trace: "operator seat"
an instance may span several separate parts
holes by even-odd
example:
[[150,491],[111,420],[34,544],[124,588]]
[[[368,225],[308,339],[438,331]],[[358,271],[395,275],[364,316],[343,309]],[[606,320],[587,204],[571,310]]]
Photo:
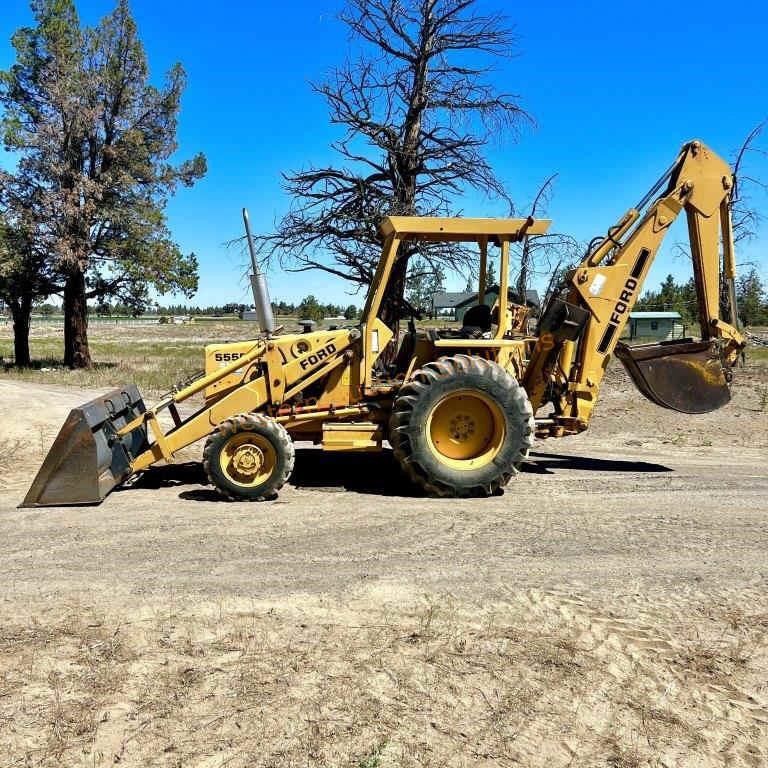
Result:
[[416,330],[411,328],[401,337],[399,348],[396,354],[394,362],[394,375],[405,373],[415,352],[416,346]]
[[465,312],[460,333],[463,338],[482,338],[483,334],[491,331],[492,324],[491,319],[491,307],[485,304],[479,304],[470,308]]

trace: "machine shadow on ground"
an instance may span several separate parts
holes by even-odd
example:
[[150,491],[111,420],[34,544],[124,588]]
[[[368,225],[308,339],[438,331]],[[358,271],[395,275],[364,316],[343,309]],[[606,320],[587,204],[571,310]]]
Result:
[[204,485],[208,482],[201,462],[192,461],[181,463],[155,466],[146,470],[126,483],[115,488],[113,493],[119,493],[135,489],[156,490],[167,488],[194,485]]
[[604,459],[589,457],[539,452],[531,451],[528,460],[521,466],[521,472],[535,474],[552,474],[558,470],[575,470],[601,472],[652,473],[673,472],[673,469],[664,465],[651,462],[626,460]]
[[[289,483],[298,488],[311,488],[320,491],[341,491],[345,490],[384,496],[421,497],[422,493],[411,485],[402,473],[390,448],[374,453],[329,453],[317,449],[297,447],[295,465]],[[181,491],[179,499],[191,501],[228,501],[209,485],[201,462],[188,462],[177,464],[151,467],[134,480],[115,490],[119,492],[131,489],[157,490],[167,488],[202,485],[206,488],[189,488]]]
[[[412,486],[402,472],[391,449],[368,453],[331,453],[312,448],[297,447],[295,467],[289,483],[295,487],[315,489],[322,492],[347,491],[383,496],[420,497],[424,495],[419,489]],[[653,473],[674,472],[670,467],[652,462],[598,458],[541,452],[533,452],[521,468],[523,474],[553,474],[563,471],[574,471],[632,473]],[[178,498],[187,501],[226,501],[215,489],[209,486],[201,462],[186,463],[155,467],[146,471],[127,486],[117,489],[117,493],[133,487],[152,490],[177,487],[182,488]],[[205,488],[183,488],[201,485]]]
[[381,451],[364,453],[327,452],[309,448],[297,448],[295,468],[290,483],[297,487],[332,490],[336,488],[363,493],[386,496],[423,497],[423,492],[413,486],[403,473],[391,449],[386,448]]

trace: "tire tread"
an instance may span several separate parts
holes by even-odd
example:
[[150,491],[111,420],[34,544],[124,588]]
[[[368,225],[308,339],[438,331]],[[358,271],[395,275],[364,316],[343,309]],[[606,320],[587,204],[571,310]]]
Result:
[[[462,354],[458,354],[427,363],[421,368],[414,372],[410,381],[401,388],[394,404],[390,420],[390,440],[395,456],[412,482],[432,495],[440,497],[491,496],[507,484],[519,466],[527,457],[534,440],[535,426],[533,410],[524,389],[508,372],[495,362],[478,357]],[[429,387],[436,382],[457,376],[471,374],[488,377],[509,392],[517,412],[516,416],[528,420],[523,433],[520,449],[512,467],[502,469],[496,477],[487,484],[464,487],[433,477],[420,459],[409,434],[412,428],[412,414],[417,404],[428,395]]]
[[[208,480],[220,494],[232,501],[263,501],[274,498],[290,477],[295,463],[295,448],[290,436],[283,426],[269,417],[259,414],[244,413],[233,416],[220,423],[207,438],[203,453],[203,467]],[[270,435],[275,442],[276,450],[283,453],[286,457],[285,466],[279,476],[273,479],[263,493],[256,496],[246,496],[237,494],[222,486],[212,471],[212,464],[218,443],[241,431],[252,431],[251,426],[258,426],[261,431]]]

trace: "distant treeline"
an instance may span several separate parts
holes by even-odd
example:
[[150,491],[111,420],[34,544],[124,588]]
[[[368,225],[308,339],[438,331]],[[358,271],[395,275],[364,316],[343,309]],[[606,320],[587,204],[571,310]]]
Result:
[[[92,306],[91,310],[95,315],[133,317],[143,314],[166,316],[212,316],[216,317],[239,316],[253,307],[249,305],[234,302],[221,305],[200,306],[192,304],[153,305],[145,313],[138,313],[134,307],[118,302],[111,303],[107,302]],[[272,302],[275,314],[285,316],[295,316],[315,320],[319,320],[325,317],[344,317],[351,320],[359,317],[359,308],[354,305],[338,305],[331,303],[322,303],[310,294],[297,304],[280,300]],[[34,307],[35,314],[50,315],[61,314],[61,307],[48,303],[42,303]]]
[[[658,291],[647,290],[637,302],[635,309],[639,311],[676,311],[680,313],[684,323],[690,324],[698,320],[696,290],[693,278],[683,283],[677,283],[671,274],[665,278]],[[736,289],[739,316],[743,324],[750,326],[768,324],[768,294],[760,276],[756,269],[752,269],[737,278]]]

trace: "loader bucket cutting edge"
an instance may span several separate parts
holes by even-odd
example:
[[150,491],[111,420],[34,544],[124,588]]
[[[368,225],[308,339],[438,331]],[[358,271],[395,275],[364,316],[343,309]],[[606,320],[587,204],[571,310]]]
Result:
[[131,385],[124,388],[114,390],[71,411],[49,451],[23,502],[19,507],[69,506],[100,503],[113,488],[126,480],[131,473],[130,462],[148,446],[146,429],[143,425],[121,438],[116,437],[117,431],[146,410],[137,386]]
[[685,413],[694,414],[708,413],[722,407],[730,401],[730,391],[722,363],[713,342],[685,340],[680,342],[664,342],[631,347],[624,344],[618,344],[615,351],[617,357],[621,360],[638,389],[651,401],[663,407]]

